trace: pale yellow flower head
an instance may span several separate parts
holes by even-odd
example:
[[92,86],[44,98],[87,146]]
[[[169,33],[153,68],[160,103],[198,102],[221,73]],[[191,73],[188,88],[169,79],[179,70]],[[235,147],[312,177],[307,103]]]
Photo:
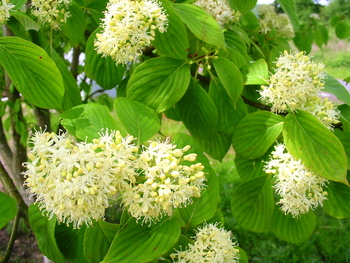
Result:
[[260,100],[272,106],[271,111],[278,113],[288,111],[296,111],[299,109],[307,111],[311,113],[323,123],[328,129],[333,129],[332,124],[337,124],[339,117],[339,112],[335,107],[333,102],[319,98],[319,92],[324,89],[324,79],[326,78],[326,74],[324,70],[324,64],[314,62],[302,52],[296,53],[289,53],[286,51],[277,59],[275,73],[269,77],[269,86],[262,86],[262,90],[259,91],[261,96]]
[[128,0],[110,0],[107,5],[107,9],[104,13],[105,16],[102,20],[101,26],[103,30],[100,34],[96,34],[95,46],[98,53],[102,54],[104,56],[109,56],[118,63],[123,64],[134,61],[137,58],[142,54],[142,48],[151,44],[155,36],[155,29],[162,33],[166,31],[168,20],[164,10],[156,0],[136,0],[132,1]]
[[119,132],[111,132],[105,131],[100,138],[95,140],[91,143],[72,143],[70,136],[66,133],[58,135],[54,133],[40,132],[34,133],[31,139],[33,146],[27,154],[31,162],[23,163],[27,170],[24,174],[26,178],[25,183],[29,192],[35,196],[41,210],[50,218],[55,214],[58,221],[73,225],[74,228],[80,228],[81,224],[92,225],[93,222],[104,218],[105,209],[109,206],[109,201],[114,198],[120,184],[126,178],[135,177],[133,165],[137,149],[132,143],[132,137],[122,137]]
[[282,211],[286,214],[290,214],[296,218],[303,214],[315,209],[318,206],[322,206],[327,194],[324,190],[328,182],[328,180],[316,174],[307,168],[301,161],[294,158],[287,152],[284,144],[277,144],[271,155],[270,160],[264,167],[266,173],[274,174],[275,179],[274,188],[276,193],[281,197],[278,203]]
[[204,166],[200,163],[195,163],[197,154],[184,154],[189,150],[189,146],[177,150],[175,145],[168,142],[151,141],[148,147],[144,147],[137,161],[137,168],[141,172],[135,183],[131,183],[125,184],[123,189],[121,189],[122,195],[122,203],[133,217],[146,223],[150,223],[156,221],[164,215],[172,215],[174,208],[183,207],[192,202],[192,197],[200,197],[200,192],[204,186],[205,177],[203,172]]
[[234,263],[239,262],[240,257],[238,247],[237,249],[238,243],[231,240],[234,238],[231,232],[217,227],[217,224],[204,224],[204,226],[198,229],[194,238],[194,243],[188,245],[188,249],[184,251],[179,251],[170,255],[174,262],[187,263],[196,263],[200,262],[205,263]]
[[1,0],[0,3],[0,24],[2,24],[7,20],[10,18],[10,11],[16,6],[10,3],[9,4],[9,0]]
[[231,8],[227,0],[196,0],[193,4],[200,7],[214,18],[222,28],[229,28],[229,26],[238,22],[240,18],[241,14],[239,11],[235,11],[235,10]]
[[67,21],[67,18],[70,17],[70,12],[66,10],[71,6],[72,0],[32,0],[31,4],[32,14],[37,17],[40,24],[43,25],[47,23],[55,30],[60,30],[60,26]]
[[268,32],[272,30],[276,30],[277,36],[283,37],[286,38],[293,38],[295,34],[291,23],[288,16],[285,14],[277,14],[274,10],[274,6],[270,5],[265,5],[259,8],[259,15],[261,18],[259,22],[260,24],[260,32],[263,34],[267,34]]

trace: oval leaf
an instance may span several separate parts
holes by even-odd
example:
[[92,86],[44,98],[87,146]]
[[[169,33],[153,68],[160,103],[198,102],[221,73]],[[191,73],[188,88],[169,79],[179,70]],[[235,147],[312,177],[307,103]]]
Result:
[[50,219],[42,215],[42,213],[39,209],[37,205],[31,204],[28,211],[29,222],[32,229],[35,235],[39,247],[41,252],[49,259],[57,263],[65,263],[66,259],[65,258],[59,249],[54,235],[55,233],[56,219],[55,215]]
[[56,226],[55,232],[55,236],[58,245],[62,253],[66,258],[72,262],[77,263],[88,263],[84,255],[84,248],[83,243],[86,226],[84,225],[79,229],[74,229],[65,225],[61,224]]
[[69,6],[68,12],[69,11],[70,12],[70,16],[68,17],[66,22],[61,25],[62,32],[68,37],[73,45],[78,45],[79,43],[82,39],[84,35],[86,23],[85,15],[81,8],[80,9],[79,5],[74,2],[72,2]]
[[43,49],[28,41],[17,37],[0,37],[0,62],[10,77],[13,83],[20,93],[30,102],[39,107],[49,109],[60,109],[64,93],[64,87],[61,75],[57,67],[54,62]]
[[350,217],[350,187],[347,186],[343,184],[335,182],[331,182],[326,190],[328,193],[327,198],[328,199],[323,202],[326,213],[333,217],[341,219],[345,218]]
[[233,137],[233,146],[236,152],[245,158],[250,159],[255,159],[260,157],[264,155],[274,142],[281,133],[283,129],[283,121],[284,121],[282,117],[267,111],[259,111],[248,115],[242,119],[236,127]]
[[151,108],[157,113],[163,112],[168,109],[181,99],[185,92],[189,84],[190,78],[190,67],[185,61],[177,60],[166,57],[161,57],[155,58],[146,61],[136,68],[128,83],[127,90],[127,98],[141,102]]
[[348,21],[342,21],[337,24],[335,30],[336,34],[339,39],[345,39],[349,37],[350,35],[350,25]]
[[4,193],[0,191],[0,216],[1,214],[0,221],[0,229],[1,229],[9,222],[14,218],[18,210],[16,200]]
[[275,210],[271,227],[272,232],[279,238],[286,241],[293,243],[298,244],[302,243],[309,239],[313,232],[316,226],[316,219],[312,210],[307,213],[302,215],[298,218],[294,218],[290,215],[286,215],[279,209],[275,209]]
[[92,33],[89,38],[86,44],[86,56],[85,65],[84,70],[85,68],[85,74],[90,78],[96,81],[98,85],[105,89],[111,89],[117,86],[121,82],[124,75],[125,67],[124,65],[119,65],[117,66],[115,62],[109,57],[102,57],[102,55],[97,53],[94,46],[94,42],[96,35],[101,29],[101,27]]
[[247,76],[247,80],[245,84],[246,85],[264,85],[268,84],[268,80],[267,82],[268,76],[268,67],[266,62],[264,59],[260,59],[250,64],[249,65],[249,72]]
[[234,104],[235,105],[241,94],[243,90],[243,78],[241,73],[237,66],[227,59],[222,57],[218,57],[217,59],[213,59],[212,62],[214,66],[220,80],[222,84],[226,90],[231,99]]
[[82,140],[86,140],[90,142],[95,138],[99,138],[99,132],[103,129],[107,128],[111,130],[119,130],[119,126],[116,121],[112,116],[106,106],[92,103],[87,104],[79,105],[61,114],[61,118],[63,118],[61,122],[64,127],[72,134],[78,138]]
[[205,42],[213,45],[219,47],[225,48],[225,43],[224,38],[223,31],[220,26],[213,17],[197,6],[185,3],[179,4],[173,4],[175,9],[184,23],[185,23],[193,34],[199,39]]
[[325,80],[325,87],[323,91],[328,92],[335,95],[339,100],[347,104],[348,105],[350,105],[350,96],[349,92],[337,79],[332,76],[328,74],[327,73],[327,77]]
[[103,261],[100,263],[126,263],[135,262],[140,263],[149,262],[167,252],[176,242],[179,238],[181,233],[179,223],[173,220],[167,220],[158,224],[154,224],[150,226],[137,224],[133,218],[123,225],[115,237],[107,254]]
[[139,102],[120,97],[115,99],[114,103],[114,107],[116,111],[118,118],[122,123],[128,132],[130,134],[137,138],[139,146],[143,142],[151,138],[154,134],[158,132],[160,128],[160,121],[158,115],[151,109]]
[[315,117],[311,114],[301,110],[296,113],[289,113],[285,119],[283,130],[283,135],[286,147],[288,151],[294,158],[301,159],[306,166],[317,174],[330,180],[348,184],[346,179],[348,162],[347,164],[347,157],[343,146],[337,137],[328,129]]
[[110,246],[119,227],[119,225],[110,223],[101,220],[97,222],[93,226],[86,229],[84,237],[84,253],[85,257],[89,263],[93,263],[102,261],[106,254]]
[[197,82],[192,82],[186,93],[177,105],[179,106],[179,110],[182,120],[186,127],[194,137],[198,137],[204,139],[206,139],[211,136],[215,132],[218,119],[218,112],[211,98]]
[[187,32],[185,26],[171,4],[170,4],[168,0],[159,1],[161,2],[163,7],[165,8],[169,23],[167,30],[163,33],[160,33],[157,29],[155,39],[153,43],[155,47],[161,54],[172,58],[179,59],[186,59],[188,53],[187,51],[189,46]]
[[257,232],[262,232],[266,230],[270,225],[272,219],[274,207],[274,202],[272,184],[271,179],[269,175],[262,175],[264,176],[257,177],[247,181],[240,185],[232,195],[231,203],[231,207],[233,215],[241,226],[250,231]]

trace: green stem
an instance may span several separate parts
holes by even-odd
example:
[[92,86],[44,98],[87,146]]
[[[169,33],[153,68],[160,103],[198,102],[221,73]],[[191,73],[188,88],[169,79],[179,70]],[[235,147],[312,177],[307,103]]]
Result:
[[10,196],[16,200],[17,202],[18,209],[21,217],[23,217],[26,223],[29,225],[28,218],[28,206],[27,206],[11,178],[1,162],[0,163],[0,180],[3,185],[6,189]]
[[12,253],[13,248],[15,240],[16,240],[16,236],[19,224],[20,218],[20,210],[18,210],[16,215],[14,219],[14,223],[13,225],[11,234],[9,242],[7,246],[6,251],[0,263],[5,263],[9,260]]

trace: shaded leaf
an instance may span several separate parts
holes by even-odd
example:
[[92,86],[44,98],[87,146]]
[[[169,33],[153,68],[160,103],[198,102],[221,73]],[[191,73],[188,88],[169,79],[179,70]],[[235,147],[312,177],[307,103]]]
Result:
[[349,204],[350,196],[350,187],[340,183],[334,182],[330,182],[327,188],[324,189],[328,192],[327,198],[328,199],[323,202],[326,213],[333,217],[341,219],[345,218],[350,217],[350,202]]
[[0,221],[0,229],[1,229],[14,218],[18,210],[16,200],[4,193],[0,191],[0,216],[1,214]]

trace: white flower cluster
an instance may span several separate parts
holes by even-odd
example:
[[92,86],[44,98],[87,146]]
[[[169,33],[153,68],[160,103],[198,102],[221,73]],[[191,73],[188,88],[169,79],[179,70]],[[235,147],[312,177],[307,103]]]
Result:
[[204,166],[200,163],[190,164],[195,161],[197,155],[192,153],[185,155],[185,152],[189,150],[190,146],[187,146],[181,149],[175,149],[176,146],[168,143],[168,141],[162,142],[152,141],[148,147],[144,147],[137,161],[137,166],[141,172],[137,181],[143,181],[136,184],[126,184],[126,186],[122,191],[122,199],[124,204],[133,217],[139,219],[143,218],[143,222],[151,222],[165,214],[172,215],[174,208],[186,206],[190,202],[192,197],[200,197],[200,192],[203,187],[203,183],[205,179],[203,170]]
[[276,30],[277,36],[283,37],[286,38],[293,38],[295,34],[292,26],[290,22],[289,17],[285,14],[277,14],[274,10],[274,6],[270,5],[264,5],[264,7],[259,9],[259,15],[261,18],[259,21],[260,27],[260,31],[262,34],[266,34],[270,31],[272,30]]
[[92,225],[94,221],[102,219],[110,200],[114,199],[117,192],[121,196],[123,204],[133,216],[139,219],[144,216],[143,221],[149,222],[156,221],[163,213],[171,215],[174,208],[185,206],[190,202],[192,197],[199,197],[205,179],[203,171],[204,167],[199,163],[187,166],[186,161],[193,162],[196,158],[195,154],[182,155],[191,147],[187,146],[183,149],[178,149],[167,141],[163,143],[153,142],[138,155],[139,148],[134,145],[132,136],[122,137],[119,131],[111,132],[107,130],[98,138],[89,143],[85,142],[73,143],[67,133],[60,134],[41,132],[36,132],[30,140],[33,145],[28,154],[30,161],[23,164],[27,170],[23,173],[26,178],[25,183],[29,192],[36,196],[36,201],[43,212],[51,219],[56,214],[58,222],[73,223],[73,228],[78,228],[83,224]]
[[302,52],[298,53],[289,53],[286,51],[277,59],[275,74],[271,75],[269,79],[269,86],[262,86],[262,90],[259,91],[261,96],[260,99],[265,102],[272,105],[272,112],[296,111],[298,109],[308,111],[318,118],[324,125],[330,129],[332,129],[332,124],[338,123],[339,111],[335,108],[334,103],[325,99],[320,99],[318,95],[321,90],[324,89],[324,80],[326,77],[324,70],[324,64],[314,62]]
[[193,4],[200,7],[201,8],[214,18],[222,28],[229,28],[229,26],[238,22],[242,14],[238,11],[233,10],[230,6],[227,0],[196,0]]
[[49,23],[53,30],[60,30],[60,25],[66,22],[68,17],[70,17],[70,12],[66,10],[71,6],[72,0],[32,0],[31,5],[32,10],[32,14],[37,17],[40,24],[44,25],[45,23]]
[[109,202],[117,192],[118,184],[122,178],[132,176],[134,172],[130,167],[137,148],[131,144],[132,137],[122,138],[119,132],[113,134],[105,133],[100,139],[96,140],[92,143],[81,143],[73,144],[67,133],[59,135],[54,133],[36,132],[31,140],[34,146],[28,154],[28,156],[32,162],[24,163],[27,170],[24,174],[26,178],[25,183],[31,193],[35,195],[40,208],[46,212],[50,218],[56,214],[58,222],[73,223],[73,228],[79,228],[81,224],[91,225],[93,220],[98,220],[104,217],[105,209],[109,206]]
[[205,224],[202,228],[198,229],[196,233],[194,244],[189,244],[187,250],[183,251],[179,251],[170,255],[174,262],[187,263],[234,263],[239,262],[240,257],[237,242],[233,242],[232,239],[233,237],[231,232],[217,227],[217,224]]
[[293,158],[290,153],[286,152],[286,148],[284,144],[277,144],[272,154],[270,160],[264,168],[266,173],[270,173],[275,175],[275,179],[274,188],[276,193],[281,197],[278,203],[281,205],[281,210],[286,214],[290,214],[295,218],[306,213],[311,209],[315,209],[318,205],[322,206],[323,202],[326,198],[327,193],[323,188],[327,185],[328,181],[327,179],[320,176],[311,171],[300,161]]
[[109,56],[118,63],[123,64],[133,61],[142,54],[142,48],[151,44],[155,36],[155,29],[162,33],[165,32],[168,22],[167,16],[157,0],[136,0],[132,1],[128,0],[110,0],[107,5],[107,9],[104,13],[105,17],[102,19],[103,23],[101,25],[103,29],[102,33],[96,35],[95,45],[97,52],[102,54],[104,56]]
[[11,17],[9,12],[16,6],[10,3],[9,4],[9,0],[1,0],[0,3],[0,24],[2,24]]

